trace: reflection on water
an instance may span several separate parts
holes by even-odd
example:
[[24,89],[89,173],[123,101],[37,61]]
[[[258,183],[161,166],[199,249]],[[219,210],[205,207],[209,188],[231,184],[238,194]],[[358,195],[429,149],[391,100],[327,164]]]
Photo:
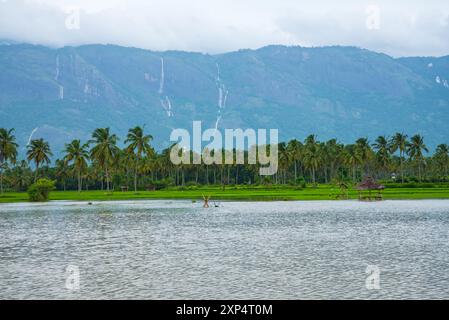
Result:
[[[449,200],[433,201],[389,201],[374,203],[361,203],[353,201],[329,202],[324,201],[302,202],[223,202],[220,208],[201,209],[201,204],[184,201],[154,201],[99,203],[90,204],[67,202],[54,202],[46,204],[0,204],[0,298],[74,299],[133,298],[156,299],[271,299],[420,298],[449,298]],[[380,268],[380,290],[367,290],[366,283],[368,264]],[[78,266],[80,274],[80,288],[74,291],[66,288],[67,266]]]

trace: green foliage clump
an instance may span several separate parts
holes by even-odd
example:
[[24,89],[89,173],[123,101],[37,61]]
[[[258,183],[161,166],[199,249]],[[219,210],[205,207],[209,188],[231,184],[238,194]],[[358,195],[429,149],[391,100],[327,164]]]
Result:
[[188,188],[189,186],[189,189],[197,189],[199,187],[199,183],[198,183],[194,181],[189,181],[185,184]]
[[306,179],[305,181],[304,177],[298,177],[295,182],[295,184],[301,188],[306,188]]
[[55,189],[55,181],[50,180],[46,179],[39,179],[36,183],[32,184],[28,189],[29,200],[33,202],[43,202],[48,201],[50,192]]
[[424,189],[433,188],[437,188],[448,187],[448,185],[446,184],[438,183],[440,184],[435,183],[421,182],[422,183],[416,182],[409,182],[404,184],[400,183],[384,183],[385,186],[389,188],[406,188],[410,189],[417,188],[426,188]]

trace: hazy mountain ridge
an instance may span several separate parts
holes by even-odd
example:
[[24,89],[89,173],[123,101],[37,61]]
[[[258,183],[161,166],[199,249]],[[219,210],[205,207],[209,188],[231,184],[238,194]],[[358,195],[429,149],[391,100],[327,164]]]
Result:
[[0,127],[15,127],[20,144],[26,144],[32,129],[37,128],[34,136],[49,139],[57,153],[63,148],[63,143],[75,138],[88,139],[93,128],[108,126],[123,137],[129,127],[144,124],[154,137],[157,147],[167,146],[171,129],[176,127],[191,128],[191,120],[203,120],[203,127],[232,128],[279,128],[281,139],[297,138],[302,140],[306,134],[315,133],[322,139],[336,137],[345,143],[363,135],[373,138],[377,135],[403,131],[410,133],[421,132],[430,146],[448,141],[449,125],[449,57],[423,57],[395,59],[386,55],[352,47],[303,48],[299,47],[270,46],[255,50],[244,50],[217,55],[211,55],[176,51],[158,52],[108,45],[90,45],[57,49],[21,44],[0,46]]

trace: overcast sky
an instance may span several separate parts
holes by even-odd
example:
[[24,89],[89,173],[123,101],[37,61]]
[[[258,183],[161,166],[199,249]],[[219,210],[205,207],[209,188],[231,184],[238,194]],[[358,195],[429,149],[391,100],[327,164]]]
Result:
[[299,45],[303,46],[352,45],[386,53],[395,56],[438,55],[449,55],[449,0],[380,0],[376,1],[354,0],[317,0],[309,1],[287,0],[7,0],[0,0],[0,38],[54,46],[75,45],[93,43],[108,43],[157,50],[171,49],[217,53],[246,48],[256,48],[270,44]]

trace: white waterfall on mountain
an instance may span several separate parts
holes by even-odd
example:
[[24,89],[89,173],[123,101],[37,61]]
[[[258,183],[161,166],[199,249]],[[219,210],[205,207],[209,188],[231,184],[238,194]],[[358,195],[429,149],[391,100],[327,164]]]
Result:
[[62,100],[64,99],[64,87],[62,85],[58,84],[59,88],[59,99]]
[[64,88],[59,82],[60,68],[60,64],[59,55],[57,55],[55,65],[56,63],[55,71],[55,75],[54,79],[56,82],[58,86],[59,90],[59,99],[62,100],[64,99]]
[[443,86],[447,88],[449,88],[449,86],[448,81],[444,79],[443,82]]
[[162,106],[166,112],[168,117],[172,117],[174,115],[172,111],[172,106],[168,96],[165,96],[165,100],[161,99],[160,101]]
[[221,115],[220,113],[219,113],[216,120],[215,125],[215,132],[218,130],[218,126],[222,116]]
[[158,92],[160,96],[160,102],[162,107],[165,111],[166,112],[168,117],[170,117],[174,116],[174,114],[172,110],[172,105],[170,100],[168,96],[163,97],[164,89],[165,76],[164,67],[164,60],[162,56],[161,59],[161,71],[159,88]]
[[84,93],[87,94],[90,92],[89,84],[89,80],[90,79],[86,78],[84,89]]
[[167,114],[168,117],[170,117],[174,116],[174,114],[172,110],[172,107],[171,102],[168,96],[165,96],[165,99],[162,99],[161,97],[160,101],[161,105]]
[[60,70],[59,61],[59,55],[57,55],[56,58],[56,65],[55,76],[54,78],[56,82],[58,82]]
[[438,84],[442,84],[444,87],[449,88],[449,85],[448,80],[445,79],[439,76],[436,76],[435,81]]
[[224,96],[222,100],[222,109],[223,109],[225,108],[228,94],[228,90],[225,90]]
[[218,64],[219,63],[216,63],[217,71],[216,83],[218,90],[218,105],[219,109],[224,109],[226,104],[226,100],[228,92],[225,85],[222,82],[220,78],[220,68]]
[[217,130],[220,122],[222,118],[222,110],[225,109],[228,92],[227,88],[226,87],[222,82],[220,76],[220,67],[218,63],[216,63],[217,71],[216,81],[216,85],[218,89],[218,109],[217,116],[215,124],[215,130]]

